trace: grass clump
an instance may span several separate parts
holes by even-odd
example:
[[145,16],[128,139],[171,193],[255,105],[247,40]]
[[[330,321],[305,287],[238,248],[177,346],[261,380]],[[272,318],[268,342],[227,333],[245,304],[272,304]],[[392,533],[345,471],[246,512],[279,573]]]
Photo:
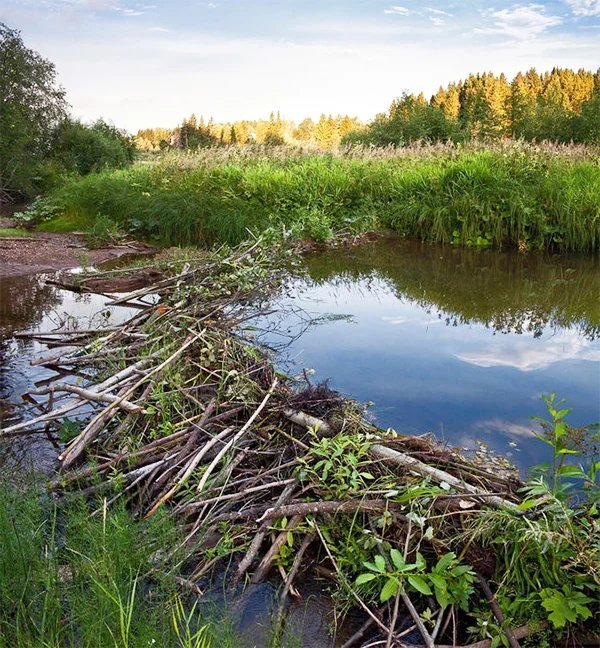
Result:
[[27,237],[32,236],[30,232],[26,230],[18,228],[0,228],[0,237],[4,238],[23,237]]
[[211,645],[208,629],[203,627],[199,615],[190,616],[186,605],[176,593],[171,569],[165,562],[166,555],[177,539],[173,526],[163,515],[148,522],[135,521],[123,506],[114,505],[108,510],[102,506],[92,515],[93,507],[79,499],[60,509],[32,489],[24,493],[6,485],[0,485],[3,506],[0,511],[0,646],[52,646],[129,647],[161,645],[207,648]]
[[[554,248],[585,251],[597,249],[600,241],[600,167],[595,160],[515,147],[508,150],[452,150],[433,155],[397,156],[339,155],[222,156],[165,156],[154,164],[141,163],[125,169],[89,175],[65,185],[50,196],[52,220],[45,227],[57,228],[68,221],[91,225],[101,216],[132,233],[167,245],[190,244],[238,243],[252,234],[271,230],[274,234],[325,241],[335,235],[385,227],[424,240],[475,246],[518,246],[522,249]],[[46,202],[34,208],[47,218]]]

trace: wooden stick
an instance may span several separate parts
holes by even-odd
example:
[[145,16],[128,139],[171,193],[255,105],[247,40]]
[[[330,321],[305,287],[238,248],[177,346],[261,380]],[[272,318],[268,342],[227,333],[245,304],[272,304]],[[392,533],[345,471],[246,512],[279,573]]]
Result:
[[244,425],[241,429],[221,450],[205,471],[196,490],[201,492],[214,468],[233,445],[239,441],[246,433],[256,418],[264,408],[279,382],[276,376],[269,390],[263,400],[247,422]]
[[500,608],[488,583],[480,573],[477,573],[477,577],[480,585],[489,603],[493,613],[509,642],[511,648],[521,648],[520,644],[510,628],[507,626],[505,617]]
[[234,428],[229,427],[214,437],[201,448],[189,461],[185,469],[183,474],[167,492],[159,498],[146,514],[145,518],[149,517],[155,513],[161,505],[168,501],[186,482],[206,454],[215,444],[229,436]]
[[[233,585],[237,584],[244,575],[254,560],[263,541],[268,527],[268,522],[264,522],[261,526],[251,542],[249,547],[244,557],[240,562],[237,568],[236,573],[232,580]],[[280,507],[287,502],[298,486],[294,483],[288,485],[281,494],[275,503],[274,508]]]
[[[379,512],[396,508],[400,509],[401,505],[387,500],[365,500],[331,501],[305,502],[279,507],[268,508],[257,521],[260,522],[275,519],[292,515],[299,515],[303,517],[312,514],[330,513],[329,514],[354,512],[358,510],[362,511]],[[405,516],[398,516],[402,521],[406,520]]]
[[[115,401],[93,419],[64,452],[59,456],[63,469],[69,468],[79,457],[85,449],[96,437],[103,427],[105,423],[113,417],[119,401]],[[152,376],[161,371],[177,359],[195,340],[195,336],[190,335],[182,345],[168,358],[163,362],[146,374],[129,389],[122,394],[119,398],[123,400],[132,394]]]
[[116,396],[105,393],[100,393],[68,384],[63,384],[54,386],[41,390],[35,390],[30,392],[31,394],[38,395],[54,394],[56,392],[63,392],[75,394],[81,397],[82,399],[105,403],[113,403],[118,400],[118,407],[128,412],[137,413],[145,413],[144,408],[129,401],[120,399]]
[[[422,476],[430,477],[439,483],[444,482],[460,490],[476,495],[485,496],[486,492],[455,477],[449,473],[428,465],[404,453],[399,452],[382,445],[376,444],[370,447],[370,451],[376,458],[402,466]],[[486,497],[487,502],[498,508],[507,508],[513,510],[517,509],[517,505],[503,498],[495,496]]]
[[[0,430],[0,438],[10,436],[12,436],[15,432],[26,429],[40,422],[57,419],[74,410],[87,404],[79,398],[69,402],[61,407],[54,410],[48,413],[19,423]],[[88,388],[92,391],[100,393],[115,388],[118,384],[127,379],[143,366],[147,360],[142,360],[124,369],[101,383]]]
[[310,415],[303,412],[294,410],[290,408],[286,408],[282,412],[284,416],[294,423],[300,426],[314,429],[318,436],[330,436],[332,433],[332,428],[327,422]]
[[289,532],[293,530],[302,520],[302,516],[298,515],[294,515],[289,521],[285,528],[280,532],[271,546],[259,564],[257,569],[250,579],[253,584],[262,582],[269,571],[273,563],[276,558],[280,548],[287,542]]

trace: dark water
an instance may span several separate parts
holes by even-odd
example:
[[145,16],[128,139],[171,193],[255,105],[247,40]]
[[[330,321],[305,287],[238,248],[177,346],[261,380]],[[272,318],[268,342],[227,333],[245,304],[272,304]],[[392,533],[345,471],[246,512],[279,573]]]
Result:
[[[23,401],[22,396],[30,390],[43,386],[57,377],[58,373],[40,366],[31,366],[31,361],[48,352],[47,346],[31,340],[14,339],[14,333],[23,330],[49,331],[59,329],[92,328],[101,324],[122,322],[133,315],[134,309],[118,307],[106,307],[107,298],[100,295],[78,294],[56,288],[45,283],[53,274],[0,278],[0,430],[21,420],[25,412],[33,411],[32,406]],[[0,441],[0,469],[48,471],[53,470],[58,452],[57,448],[46,435],[37,434],[29,437],[16,437]]]
[[539,395],[554,391],[572,407],[571,424],[580,425],[600,420],[600,268],[598,258],[460,249],[398,240],[384,240],[354,248],[316,253],[305,258],[307,277],[293,281],[289,294],[278,302],[286,314],[270,318],[269,325],[280,330],[267,332],[266,341],[281,348],[279,357],[285,368],[295,373],[306,366],[316,371],[311,381],[330,380],[330,386],[363,402],[373,401],[372,411],[379,425],[412,434],[432,432],[456,447],[475,448],[480,441],[495,451],[509,456],[521,468],[547,460],[546,447],[533,437],[531,416],[547,413]]

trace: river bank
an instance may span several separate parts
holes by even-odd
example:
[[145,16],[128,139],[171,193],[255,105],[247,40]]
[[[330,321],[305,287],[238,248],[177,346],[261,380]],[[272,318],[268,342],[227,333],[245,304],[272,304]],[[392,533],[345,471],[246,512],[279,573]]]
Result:
[[[88,378],[74,390],[61,380],[50,382],[35,395],[45,401],[38,419],[9,426],[0,433],[6,441],[14,435],[58,433],[61,470],[49,489],[67,500],[70,493],[84,493],[99,512],[123,501],[138,519],[167,513],[182,531],[179,585],[193,601],[209,586],[210,574],[226,568],[228,584],[282,580],[282,594],[274,615],[275,635],[285,619],[286,600],[308,581],[331,582],[338,613],[354,608],[362,617],[355,637],[345,636],[344,645],[362,645],[368,640],[426,645],[483,639],[486,647],[494,637],[531,635],[547,627],[565,627],[547,611],[565,599],[565,586],[581,607],[571,614],[571,631],[598,613],[589,594],[599,586],[594,577],[599,549],[588,541],[599,521],[591,506],[571,505],[556,487],[562,483],[558,472],[551,481],[528,485],[539,491],[518,491],[522,484],[500,475],[496,467],[479,464],[429,440],[379,430],[364,420],[360,408],[320,385],[294,390],[252,339],[241,334],[240,327],[268,307],[269,297],[282,280],[281,269],[293,259],[280,257],[281,251],[255,243],[237,250],[172,258],[162,266],[163,278],[148,287],[110,301],[137,309],[128,322],[94,331],[68,330],[56,332],[41,364],[65,374],[83,371]],[[61,426],[65,407],[79,407],[96,403],[93,415],[74,426]],[[489,584],[509,621],[498,621],[484,584]],[[550,401],[556,425],[548,430],[564,429],[560,411]],[[564,534],[564,506],[569,512],[571,534]],[[87,275],[76,277],[78,291],[86,290]],[[556,435],[551,442],[557,454],[565,445]]]
[[106,171],[67,181],[28,209],[28,218],[49,231],[95,228],[117,228],[163,245],[236,245],[247,239],[249,233],[326,242],[340,235],[383,229],[428,241],[480,247],[508,247],[531,250],[597,251],[600,240],[600,217],[597,198],[600,188],[600,176],[596,148],[537,146],[517,142],[503,144],[452,146],[437,145],[382,149],[354,148],[320,155],[299,149],[260,147],[230,147],[201,150],[194,154],[168,153],[120,170]]
[[14,220],[3,219],[2,227],[6,229],[3,236],[0,232],[0,278],[37,274],[85,266],[94,266],[129,255],[151,254],[154,249],[142,244],[114,245],[98,248],[91,248],[87,245],[84,234],[33,232],[16,230]]

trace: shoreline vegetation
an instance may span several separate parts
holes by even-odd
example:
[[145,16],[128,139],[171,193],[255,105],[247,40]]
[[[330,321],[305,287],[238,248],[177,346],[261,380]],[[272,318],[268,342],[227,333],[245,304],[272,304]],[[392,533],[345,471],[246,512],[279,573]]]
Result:
[[[3,441],[22,434],[53,434],[60,445],[61,470],[46,487],[59,508],[45,517],[21,502],[16,525],[0,519],[2,580],[0,595],[5,612],[0,627],[5,645],[149,645],[205,646],[236,645],[218,634],[222,624],[199,613],[213,576],[228,591],[269,580],[280,589],[273,615],[270,645],[297,645],[301,639],[285,633],[287,603],[315,579],[331,592],[339,619],[351,612],[358,621],[339,645],[358,646],[377,640],[383,645],[467,645],[488,648],[520,642],[552,646],[558,636],[571,643],[598,632],[599,553],[597,461],[584,469],[564,459],[579,453],[566,419],[569,412],[551,395],[546,398],[550,417],[539,440],[553,447],[553,463],[522,482],[490,465],[475,463],[425,437],[404,437],[366,424],[360,408],[320,384],[296,389],[243,331],[283,280],[282,268],[293,262],[293,253],[260,240],[232,249],[163,254],[155,262],[163,278],[111,302],[137,306],[137,313],[125,324],[107,329],[53,331],[52,348],[38,362],[65,375],[35,392],[42,414],[0,431]],[[73,290],[82,291],[115,273],[76,275]],[[78,407],[93,405],[93,412],[82,419],[72,418]],[[75,386],[67,376],[82,372],[89,377]],[[584,447],[596,431],[578,430]],[[148,269],[119,271],[130,279]],[[34,332],[19,334],[22,339],[44,340]]]
[[396,149],[350,148],[335,154],[269,147],[238,147],[206,149],[193,153],[166,153],[157,159],[139,162],[125,169],[104,171],[68,181],[31,206],[22,218],[50,231],[84,229],[101,233],[121,229],[129,234],[164,245],[236,245],[253,235],[327,241],[338,235],[385,229],[423,240],[479,247],[518,247],[521,251],[547,249],[595,253],[600,246],[600,167],[597,149],[583,146],[530,145],[519,142],[505,142],[495,145],[418,145]]

